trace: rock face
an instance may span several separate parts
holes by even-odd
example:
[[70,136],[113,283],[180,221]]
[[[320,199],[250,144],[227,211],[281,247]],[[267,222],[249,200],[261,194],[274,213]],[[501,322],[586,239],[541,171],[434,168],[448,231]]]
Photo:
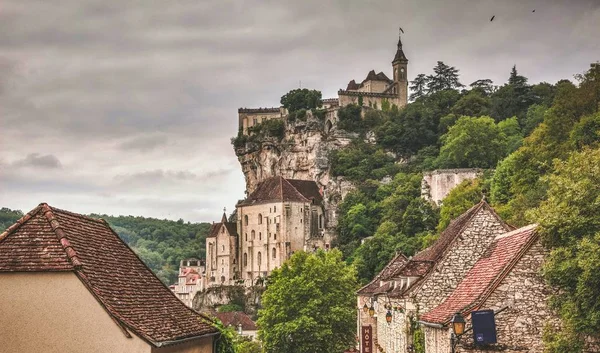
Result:
[[285,134],[282,139],[268,138],[255,142],[248,142],[244,147],[236,149],[236,153],[246,179],[246,192],[251,193],[261,181],[273,176],[280,176],[290,179],[313,180],[318,184],[323,193],[325,213],[325,236],[332,237],[337,221],[337,206],[352,187],[352,183],[331,175],[329,159],[330,152],[349,144],[351,136],[335,128],[337,110],[332,109],[328,111],[324,119],[320,119],[308,112],[305,121],[285,122]]

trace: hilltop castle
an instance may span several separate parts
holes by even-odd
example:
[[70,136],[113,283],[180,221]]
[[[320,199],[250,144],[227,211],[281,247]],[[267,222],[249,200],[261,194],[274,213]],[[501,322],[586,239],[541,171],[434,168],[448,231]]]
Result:
[[[392,61],[392,79],[382,72],[376,73],[375,70],[371,70],[363,81],[358,83],[353,79],[348,83],[346,89],[339,89],[337,98],[323,99],[323,108],[328,109],[328,118],[331,117],[330,125],[334,123],[337,110],[341,107],[351,104],[358,104],[361,99],[363,105],[376,109],[380,109],[387,104],[403,107],[407,104],[408,98],[408,77],[407,79],[408,60],[403,51],[401,38],[399,37],[396,53]],[[239,128],[244,134],[248,134],[248,129],[266,120],[275,119],[284,119],[287,114],[286,108],[281,107],[274,107],[270,108],[238,108]]]
[[[332,199],[337,197],[328,181],[328,172],[317,175],[306,175],[306,165],[324,159],[310,156],[300,157],[302,153],[309,151],[324,155],[313,144],[320,140],[305,136],[300,138],[293,148],[297,158],[293,161],[292,174],[280,168],[270,167],[268,173],[250,177],[253,182],[248,182],[249,176],[245,167],[250,161],[255,171],[261,157],[246,155],[240,160],[247,179],[247,198],[236,205],[236,222],[230,222],[224,213],[221,222],[213,224],[210,234],[206,241],[206,259],[205,288],[222,285],[244,284],[248,286],[256,283],[257,279],[267,277],[272,270],[280,266],[296,251],[312,251],[319,248],[329,249],[335,233],[336,213]],[[407,103],[408,82],[407,77],[408,60],[403,51],[402,42],[399,38],[395,55],[392,61],[392,79],[382,72],[377,73],[372,69],[359,84],[353,78],[345,88],[338,91],[338,98],[323,99],[323,108],[327,110],[325,128],[328,132],[337,123],[337,113],[340,108],[352,104],[358,104],[375,109],[391,106],[404,107]],[[288,113],[284,107],[272,108],[242,108],[238,110],[239,127],[243,134],[248,134],[248,129],[269,119],[286,119]],[[269,160],[276,158],[280,162],[285,158],[272,156]],[[268,147],[265,151],[278,150]],[[260,168],[268,168],[266,163]]]

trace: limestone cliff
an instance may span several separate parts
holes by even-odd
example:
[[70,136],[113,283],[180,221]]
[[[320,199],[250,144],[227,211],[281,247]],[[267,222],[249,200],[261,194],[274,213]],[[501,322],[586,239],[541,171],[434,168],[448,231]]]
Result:
[[261,181],[273,176],[281,176],[292,179],[315,180],[323,192],[326,218],[325,222],[326,236],[332,237],[334,229],[337,224],[337,206],[345,195],[352,187],[349,182],[332,176],[330,170],[329,155],[332,150],[338,149],[350,143],[351,136],[334,128],[337,110],[327,110],[326,116],[320,118],[308,112],[305,119],[296,119],[295,123],[286,119],[284,136],[281,140],[274,138],[265,138],[257,141],[247,142],[244,147],[236,148],[236,154],[241,165],[246,181],[247,193],[251,193]]

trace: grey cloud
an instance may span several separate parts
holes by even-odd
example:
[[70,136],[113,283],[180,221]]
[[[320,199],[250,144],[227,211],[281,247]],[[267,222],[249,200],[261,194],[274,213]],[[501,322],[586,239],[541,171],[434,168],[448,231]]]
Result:
[[147,135],[131,138],[126,141],[119,144],[118,148],[126,151],[131,150],[136,150],[142,152],[154,150],[154,149],[167,143],[167,137],[163,135]]
[[30,167],[48,169],[58,169],[62,168],[62,164],[57,157],[51,154],[46,155],[42,155],[38,153],[32,153],[27,155],[24,159],[18,160],[12,163],[13,166],[18,167]]

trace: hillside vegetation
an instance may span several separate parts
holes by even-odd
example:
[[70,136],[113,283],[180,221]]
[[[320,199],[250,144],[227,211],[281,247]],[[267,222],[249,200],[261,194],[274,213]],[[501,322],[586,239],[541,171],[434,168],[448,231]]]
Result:
[[[544,83],[532,84],[513,67],[506,82],[498,88],[490,79],[480,79],[466,87],[460,83],[457,69],[438,62],[432,75],[420,74],[411,84],[413,102],[401,109],[387,107],[382,111],[348,105],[339,111],[340,126],[359,135],[348,147],[331,153],[332,174],[351,180],[358,187],[346,197],[341,205],[337,244],[344,254],[346,261],[354,264],[363,283],[370,280],[399,250],[409,256],[429,245],[450,221],[479,201],[484,195],[508,223],[518,226],[538,222],[543,242],[551,254],[544,270],[545,279],[558,290],[551,303],[563,320],[564,329],[557,333],[548,328],[545,336],[548,352],[582,352],[585,334],[598,336],[600,329],[600,121],[600,65],[576,76],[574,81],[562,80],[554,84]],[[448,195],[439,210],[420,198],[420,182],[424,171],[438,168],[482,168],[489,170],[479,179],[462,183]],[[365,119],[360,119],[361,109]]]
[[[177,221],[163,220],[152,218],[128,216],[114,216],[91,214],[91,217],[105,219],[118,234],[165,284],[171,284],[177,280],[179,261],[189,257],[205,258],[205,240],[210,229],[210,223],[195,223],[185,222],[181,219]],[[0,211],[0,228],[4,230],[23,216],[22,211],[3,208]]]

